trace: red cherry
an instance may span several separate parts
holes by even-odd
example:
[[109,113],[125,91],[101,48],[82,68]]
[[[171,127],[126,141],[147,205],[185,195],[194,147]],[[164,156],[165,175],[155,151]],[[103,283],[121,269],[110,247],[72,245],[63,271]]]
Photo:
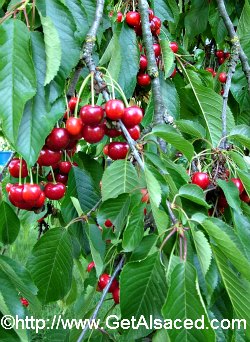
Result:
[[246,203],[250,203],[250,198],[244,190],[240,195],[240,199],[244,202]]
[[221,194],[218,199],[218,205],[220,209],[224,209],[224,208],[228,207],[228,203],[224,195],[222,194]]
[[68,176],[67,174],[63,174],[59,173],[55,175],[55,179],[58,183],[62,183],[66,185],[68,180]]
[[117,17],[116,21],[120,23],[121,22],[123,18],[123,14],[120,12],[117,13]]
[[222,72],[220,73],[218,78],[221,83],[226,83],[227,79],[227,74],[224,72]]
[[177,52],[179,48],[177,43],[175,42],[170,42],[169,47],[170,45],[171,50],[175,53],[177,53]]
[[151,21],[150,24],[151,30],[152,32],[152,25],[154,28],[154,32],[151,33],[154,33],[159,29],[161,28],[161,19],[159,17],[155,16],[154,16]]
[[207,67],[205,70],[209,72],[213,75],[214,73],[214,69],[210,67]]
[[12,203],[12,201],[19,202],[23,202],[22,192],[23,192],[24,185],[14,184],[13,184],[10,189],[9,194],[9,199]]
[[113,290],[112,295],[113,298],[115,303],[118,304],[119,304],[120,300],[120,291],[119,287],[117,287]]
[[150,8],[148,9],[149,17],[149,21],[151,21],[154,17],[154,13],[152,9]]
[[133,127],[133,126],[137,125],[142,121],[143,117],[143,113],[141,108],[137,106],[130,106],[132,107],[125,108],[124,113],[122,117],[122,120],[125,126],[129,128]]
[[147,213],[147,209],[145,208],[144,208],[144,213],[145,217]]
[[[103,273],[105,274],[103,274],[99,277],[98,286],[101,289],[99,290],[103,290],[106,286],[110,280],[110,275]],[[116,287],[118,287],[118,281],[115,279],[114,279],[110,287],[108,292],[113,292]]]
[[[19,178],[20,163],[20,159],[18,158],[13,158],[10,163],[8,167],[10,175],[15,178]],[[22,160],[22,164],[21,177],[24,178],[28,176],[28,172],[27,165],[25,161],[26,160]]]
[[240,179],[238,178],[231,178],[231,181],[235,184],[238,189],[240,194],[242,194],[244,190],[244,186]]
[[80,117],[83,123],[89,125],[95,125],[99,124],[102,120],[104,116],[104,111],[102,107],[97,105],[86,105],[80,108]]
[[153,44],[153,48],[155,56],[155,57],[159,57],[161,54],[161,49],[160,44]]
[[128,127],[128,131],[130,135],[133,140],[138,140],[140,137],[140,128],[137,124],[136,126],[129,128]]
[[[81,133],[81,132],[83,125],[82,120],[79,118],[74,117],[70,117],[66,122],[66,128],[70,135],[75,136]],[[71,138],[70,140],[72,140]]]
[[69,101],[68,105],[69,109],[71,112],[72,113],[74,112],[78,98],[76,97],[72,97]]
[[105,107],[106,116],[110,119],[113,120],[120,120],[124,112],[124,103],[120,100],[114,99],[106,102]]
[[149,197],[148,190],[145,188],[144,188],[140,190],[142,195],[141,202],[148,203],[149,203]]
[[224,89],[221,89],[220,92],[220,93],[223,97],[224,93]]
[[149,75],[145,73],[138,73],[137,78],[137,83],[138,85],[144,87],[142,86],[146,86],[150,85],[151,81],[151,79]]
[[113,223],[108,219],[107,219],[104,224],[107,228],[109,228],[113,226]]
[[70,141],[70,135],[66,128],[54,128],[47,138],[46,141],[46,146],[53,151],[58,151],[67,147]]
[[20,299],[21,304],[26,307],[30,306],[29,305],[29,301],[26,299],[22,297]]
[[131,11],[126,14],[126,23],[130,26],[134,27],[135,26],[139,26],[140,24],[140,19],[141,21],[140,14],[140,13],[135,11]]
[[108,145],[105,145],[103,149],[103,153],[106,155],[108,155]]
[[14,184],[8,183],[6,185],[6,192],[9,193],[11,188],[13,185]]
[[140,67],[140,70],[143,71],[147,69],[147,63],[148,65],[147,58],[145,55],[141,55],[140,58],[140,65],[139,63]]
[[53,177],[51,172],[49,172],[46,178],[48,181],[53,182]]
[[222,58],[218,58],[218,62],[220,65],[224,63],[225,59],[224,57],[220,57]]
[[47,183],[44,189],[45,196],[49,199],[54,200],[58,200],[62,198],[65,194],[66,190],[66,186],[62,183],[55,183],[57,184],[51,183]]
[[41,150],[38,160],[39,161],[37,161],[40,166],[50,166],[59,162],[62,156],[62,152],[60,151],[53,151],[45,147]]
[[192,177],[192,183],[197,185],[203,189],[204,191],[207,188],[210,183],[209,175],[207,173],[201,172],[195,172]]
[[111,142],[108,146],[108,155],[112,160],[125,159],[128,153],[129,149],[129,145],[125,142]]
[[83,134],[83,138],[89,143],[96,143],[102,140],[105,134],[104,128],[103,125],[99,125],[95,126],[85,125],[82,132]]
[[225,60],[226,59],[230,58],[231,54],[229,52],[225,52],[224,55]]
[[174,78],[177,72],[177,70],[175,67],[171,75],[170,74],[170,78]]
[[94,261],[93,261],[89,263],[87,267],[87,272],[90,272],[92,269],[93,267],[94,269],[95,265]]
[[42,206],[44,205],[46,198],[45,193],[42,191],[40,196],[38,200],[34,202],[36,203],[33,204],[33,207],[38,208],[44,207]]
[[33,184],[28,183],[24,184],[22,195],[24,201],[27,202],[34,202],[38,200],[42,192],[42,191],[39,185],[37,184]]
[[60,161],[58,164],[59,169],[61,173],[68,174],[70,171],[72,167],[72,163],[67,161]]
[[216,56],[219,58],[224,58],[224,51],[222,50],[217,50],[216,52]]
[[105,134],[108,136],[112,138],[120,136],[122,133],[121,131],[113,128],[108,128],[106,125],[104,126]]

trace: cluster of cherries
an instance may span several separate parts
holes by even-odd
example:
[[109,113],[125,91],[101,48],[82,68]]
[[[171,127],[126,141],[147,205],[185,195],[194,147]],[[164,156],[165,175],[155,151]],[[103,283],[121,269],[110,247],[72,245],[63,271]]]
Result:
[[[114,279],[108,291],[110,294],[111,292],[115,303],[118,304],[119,304],[120,300],[120,293],[119,282],[115,279]],[[105,273],[102,273],[99,278],[97,287],[97,291],[103,291],[103,290],[107,285],[109,283],[111,276]],[[95,266],[95,264],[92,260],[87,267],[87,272],[90,272]]]
[[[142,34],[141,17],[139,12],[135,11],[129,11],[126,15],[126,19],[125,17],[126,22],[129,26],[133,27],[136,33],[136,35],[141,36]],[[149,14],[150,28],[152,33],[154,36],[158,36],[160,33],[161,25],[161,21],[159,17],[155,16],[153,10],[151,9],[148,10]]]
[[229,52],[225,52],[222,50],[217,50],[215,54],[215,55],[217,58],[218,64],[220,65],[224,63],[226,59],[230,58],[230,54]]

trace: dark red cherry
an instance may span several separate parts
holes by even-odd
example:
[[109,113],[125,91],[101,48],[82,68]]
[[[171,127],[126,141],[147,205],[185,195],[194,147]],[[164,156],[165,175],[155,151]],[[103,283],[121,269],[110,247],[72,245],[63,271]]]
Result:
[[108,155],[112,160],[125,159],[128,153],[129,149],[129,145],[125,142],[111,142],[108,146]]
[[219,65],[223,64],[225,60],[225,58],[223,57],[219,58],[218,57],[218,61]]
[[141,55],[140,58],[140,69],[141,71],[145,71],[147,68],[147,63],[148,65],[147,61],[147,57],[145,55]]
[[207,188],[210,183],[209,175],[207,173],[201,172],[195,172],[192,177],[192,183],[197,185],[203,189],[204,191]]
[[129,128],[128,127],[128,131],[130,135],[133,140],[138,140],[140,137],[140,129],[139,125],[136,125],[136,126]]
[[120,136],[122,133],[121,131],[113,128],[109,128],[106,126],[104,126],[105,133],[107,136],[112,138]]
[[38,200],[42,192],[42,191],[39,185],[37,184],[25,183],[27,184],[24,184],[22,195],[24,201],[27,202],[33,202]]
[[46,146],[53,151],[59,151],[66,148],[68,145],[70,141],[70,135],[66,128],[54,128],[47,138],[46,141]]
[[159,29],[161,28],[161,19],[159,17],[155,16],[152,18],[152,19],[150,24],[154,26],[154,32],[155,32]]
[[47,183],[44,189],[45,196],[49,199],[54,200],[58,200],[62,198],[65,194],[66,190],[66,186],[62,183]]
[[175,53],[177,53],[177,52],[179,48],[177,43],[175,42],[170,42],[169,47],[170,45],[171,50]]
[[240,179],[238,178],[231,178],[231,181],[235,184],[238,189],[240,194],[242,194],[244,190],[244,186]]
[[177,70],[175,67],[171,75],[170,74],[170,78],[174,78],[177,72]]
[[[107,274],[103,273],[105,274],[103,274],[99,277],[98,286],[100,290],[103,290],[107,285],[110,280],[111,276]],[[118,281],[115,279],[114,279],[110,287],[108,292],[113,292],[116,287],[118,287]]]
[[106,117],[112,120],[120,120],[124,112],[124,103],[120,100],[114,99],[106,102],[105,107]]
[[62,183],[66,185],[68,180],[68,176],[67,174],[63,174],[59,173],[55,175],[55,179],[58,183]]
[[30,306],[29,305],[29,304],[28,300],[22,297],[20,299],[21,304],[26,307]]
[[108,145],[105,145],[103,148],[103,153],[106,155],[108,155]]
[[59,169],[61,173],[68,174],[70,171],[72,167],[72,163],[68,161],[60,161],[58,164]]
[[46,199],[45,193],[42,191],[40,196],[36,202],[35,200],[35,203],[33,205],[34,208],[39,208],[43,207],[44,204]]
[[155,56],[155,57],[159,57],[161,54],[161,49],[160,44],[153,44],[153,48]]
[[131,11],[126,14],[126,23],[130,26],[134,27],[135,26],[139,26],[140,24],[140,19],[141,21],[140,14],[140,13],[135,11]]
[[83,123],[84,124],[91,125],[95,125],[99,124],[102,120],[104,116],[104,111],[102,107],[97,105],[86,105],[80,108],[80,117]]
[[74,112],[78,98],[76,97],[72,97],[69,101],[68,105],[69,109],[71,112],[72,113]]
[[95,265],[94,261],[93,261],[89,263],[87,267],[87,272],[90,272],[95,266]]
[[[10,163],[8,167],[10,175],[15,178],[19,178],[20,163],[20,159],[18,158],[13,158]],[[24,178],[28,176],[28,170],[27,166],[26,161],[22,159],[21,177],[22,178]]]
[[[81,133],[83,125],[81,118],[71,117],[67,119],[66,124],[66,128],[70,135],[75,136],[79,135]],[[70,140],[72,140],[72,137],[70,137]]]
[[113,225],[113,224],[108,218],[104,223],[104,225],[108,228],[112,227]]
[[120,23],[121,22],[123,18],[123,14],[120,12],[117,13],[117,17],[116,21]]
[[140,107],[136,106],[133,106],[125,108],[124,113],[122,117],[122,120],[125,126],[129,128],[133,127],[133,126],[137,125],[142,121],[143,117],[143,113]]
[[152,9],[150,8],[148,9],[149,17],[149,21],[151,21],[154,17],[154,13]]
[[119,304],[120,300],[120,291],[119,287],[116,287],[112,292],[112,296],[115,303],[118,304]]
[[11,202],[13,201],[18,202],[22,202],[23,200],[22,194],[24,186],[25,185],[13,184],[10,189],[9,194],[9,198]]
[[145,73],[138,73],[137,78],[137,83],[138,85],[144,87],[142,86],[146,86],[150,85],[151,81],[151,79],[149,75]]
[[89,143],[96,143],[102,140],[105,134],[104,127],[103,125],[92,126],[88,125],[84,125],[82,133],[84,139]]
[[216,56],[219,58],[224,58],[224,51],[222,50],[217,50],[216,52]]
[[37,161],[40,166],[50,166],[59,162],[62,156],[62,152],[60,151],[53,151],[45,147],[41,150],[38,160],[39,161]]
[[226,83],[227,80],[227,76],[226,72],[221,72],[218,77],[218,80],[222,83]]

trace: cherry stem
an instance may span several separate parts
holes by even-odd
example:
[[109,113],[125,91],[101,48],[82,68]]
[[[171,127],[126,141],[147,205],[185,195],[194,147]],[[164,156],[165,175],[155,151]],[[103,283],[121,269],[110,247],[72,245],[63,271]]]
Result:
[[67,98],[67,96],[65,93],[65,98],[66,106],[67,110],[66,108],[67,114],[67,119],[69,119],[69,112],[70,112]]
[[30,167],[29,171],[30,179],[30,183],[33,184],[33,177],[32,170]]
[[159,249],[160,252],[162,250],[164,246],[171,237],[172,236],[177,232],[177,228],[175,226],[172,230],[163,241]]
[[20,161],[19,174],[19,185],[23,184],[22,183],[21,181],[22,175],[22,157],[20,157]]
[[51,165],[50,167],[53,181],[54,184],[56,184],[56,182],[53,169]]
[[36,182],[38,185],[39,171],[39,165],[37,162],[36,169]]
[[76,105],[74,113],[74,117],[77,117],[78,109],[79,104],[81,95],[84,89],[87,84],[90,77],[91,77],[91,73],[83,80],[85,81],[83,81],[78,94]]
[[126,97],[124,92],[121,87],[117,81],[113,79],[114,84],[116,85],[119,90],[119,92],[122,97],[126,107],[129,107],[129,105]]
[[94,95],[95,97],[94,82],[94,72],[91,72],[91,105],[94,106],[95,104]]

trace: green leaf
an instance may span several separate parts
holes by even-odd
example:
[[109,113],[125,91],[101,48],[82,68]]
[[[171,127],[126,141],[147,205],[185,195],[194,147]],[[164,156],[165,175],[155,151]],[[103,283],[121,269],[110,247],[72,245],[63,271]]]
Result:
[[104,261],[106,245],[105,241],[102,240],[102,233],[98,227],[98,226],[94,224],[90,224],[89,226],[88,224],[88,234],[91,252],[92,258],[95,263],[95,265],[97,276],[99,276],[102,274]]
[[197,35],[204,32],[206,29],[208,21],[209,7],[208,1],[206,0],[192,0],[191,3],[191,7],[187,13],[185,17],[185,27],[187,31],[186,32],[187,36],[191,39]]
[[[199,291],[196,270],[190,263],[186,262],[177,265],[174,269],[171,275],[171,282],[166,301],[162,310],[164,318],[168,320],[180,319],[182,322],[186,319],[192,320],[193,325],[192,329],[185,329],[182,325],[182,329],[172,329],[168,330],[171,341],[179,342],[184,341],[197,341],[202,342],[215,341],[215,334],[210,325],[207,313],[201,296]],[[201,330],[194,327],[194,321],[196,321],[198,326],[201,326],[201,318],[202,316],[205,329]],[[168,325],[173,324],[170,320]]]
[[151,235],[144,236],[142,240],[139,245],[133,252],[130,258],[130,261],[138,261],[147,258],[147,256],[152,254],[156,252],[157,250],[156,243],[158,239],[157,235],[153,234],[149,234]]
[[16,239],[18,235],[20,228],[20,223],[18,217],[15,212],[9,204],[5,202],[1,202],[0,207],[0,213],[1,211],[0,220],[0,242],[1,242],[5,245],[12,244]]
[[110,198],[115,198],[119,195],[123,193],[130,193],[138,187],[138,177],[135,169],[131,163],[124,160],[119,160],[112,163],[105,171],[103,175],[102,182],[102,194],[103,202]]
[[190,120],[176,120],[175,123],[177,127],[182,133],[186,133],[195,137],[196,138],[202,138],[206,135],[204,127],[198,123],[196,121],[195,125],[194,122]]
[[249,60],[250,58],[250,48],[249,44],[250,36],[250,5],[249,1],[245,1],[245,4],[241,13],[241,16],[239,20],[237,31],[238,37],[239,35],[241,45]]
[[197,254],[201,267],[204,277],[206,275],[210,266],[212,257],[212,251],[210,246],[203,232],[199,231],[194,231],[193,233],[193,237],[195,246],[197,253]]
[[172,145],[178,150],[182,152],[187,158],[189,160],[193,159],[192,158],[194,153],[194,149],[191,143],[182,137],[177,131],[177,130],[170,126],[164,125],[156,125],[152,130],[152,134],[153,134],[163,139],[167,142]]
[[35,96],[26,103],[20,125],[18,129],[16,149],[24,158],[30,167],[34,165],[43,146],[47,136],[51,131],[55,124],[62,116],[65,109],[64,99],[56,101],[52,107],[48,104],[44,84],[46,71],[45,54],[45,47],[42,34],[38,32],[31,32],[31,46],[36,75],[37,85],[37,92]]
[[[161,310],[166,294],[167,289],[164,269],[160,262],[160,257],[158,253],[154,253],[143,260],[138,262],[128,262],[123,268],[120,277],[120,303],[122,318],[130,319],[134,316],[138,324],[138,319],[143,315],[148,325],[149,323],[150,317],[162,319]],[[141,325],[137,330],[130,329],[126,331],[126,340],[131,341],[148,335],[153,329],[146,329],[146,327]]]
[[145,168],[145,176],[147,187],[148,192],[149,194],[149,198],[151,202],[152,203],[157,207],[158,207],[161,201],[161,189],[160,185],[155,177],[150,170],[146,167]]
[[[213,244],[215,243],[221,251],[230,261],[242,275],[244,277],[248,280],[250,280],[250,272],[249,274],[250,264],[248,260],[247,260],[245,256],[239,248],[235,241],[232,239],[232,235],[228,232],[222,230],[221,227],[215,224],[216,221],[212,222],[212,219],[203,221],[202,225],[206,231],[212,239],[211,243]],[[232,229],[232,228],[228,226],[228,229]]]
[[243,171],[239,169],[237,169],[237,173],[243,184],[246,191],[247,191],[248,195],[250,195],[250,185],[249,172]]
[[[222,101],[222,97],[213,90],[202,85],[200,80],[195,72],[190,70],[185,69],[185,73],[189,81],[198,104],[204,119],[207,131],[207,135],[213,146],[213,148],[217,146],[221,138],[221,130],[222,132],[221,123]],[[234,126],[234,122],[233,115],[231,111],[228,106],[227,111],[227,130],[231,131]]]
[[179,190],[179,194],[180,196],[200,205],[201,205],[207,208],[210,208],[210,205],[206,202],[205,197],[205,195],[202,189],[198,186],[194,184],[185,184],[187,185],[183,185]]
[[59,69],[61,62],[62,53],[61,49],[61,45],[58,33],[50,17],[44,17],[41,15],[40,17],[42,26],[43,28],[45,48],[46,58],[46,74],[44,84],[45,85],[49,84],[53,79],[56,75]]
[[121,64],[118,82],[124,92],[126,97],[129,98],[131,97],[134,91],[136,84],[136,76],[138,72],[139,66],[139,61],[140,55],[136,36],[135,31],[126,25],[123,25],[119,37],[119,41],[121,57]]
[[241,208],[240,206],[241,202],[239,196],[239,191],[235,184],[231,181],[227,181],[219,179],[218,181],[217,179],[217,183],[222,190],[230,207],[236,210],[237,211],[241,212]]
[[174,20],[174,16],[171,8],[168,3],[164,0],[152,0],[152,7],[154,11],[154,14],[161,19],[162,22],[166,20],[169,21],[173,22]]
[[174,61],[175,57],[173,52],[169,46],[169,41],[167,40],[160,40],[160,43],[162,55],[164,65],[164,69],[165,77],[166,78],[170,76],[173,70]]
[[220,249],[214,246],[213,249],[213,253],[223,281],[224,285],[229,296],[235,312],[237,318],[242,319],[246,321],[246,328],[245,333],[249,340],[250,336],[250,283],[240,278],[237,272],[233,271],[231,267],[228,264],[227,257],[222,253]]
[[122,246],[125,252],[131,252],[135,250],[135,249],[140,243],[143,237],[144,233],[144,208],[142,205],[138,205],[140,206],[135,207],[130,213],[127,219],[127,224],[123,234]]
[[[89,27],[87,19],[87,15],[85,11],[85,8],[83,4],[83,1],[79,0],[65,0],[65,3],[67,7],[71,13],[73,17],[79,33],[79,38],[83,40],[83,39],[88,31]],[[88,3],[91,3],[89,0]]]
[[32,60],[30,53],[30,34],[25,24],[15,18],[15,20],[9,19],[0,25],[0,44],[1,48],[0,53],[0,119],[1,117],[4,132],[9,141],[15,146],[17,138],[19,126],[21,121],[25,103],[35,95],[36,89],[36,77]]
[[31,273],[34,281],[39,290],[38,296],[43,303],[47,303],[61,299],[67,294],[71,287],[73,263],[72,246],[70,235],[65,229],[59,228],[55,228],[48,231],[34,246],[30,257],[27,266]]
[[169,217],[166,212],[160,209],[153,203],[151,203],[151,207],[154,220],[159,234],[161,234],[166,230],[169,225]]
[[165,80],[161,72],[160,74],[160,79],[161,91],[164,104],[167,109],[168,113],[176,119],[180,117],[180,99],[173,81],[169,79]]
[[241,144],[249,149],[250,149],[250,127],[246,125],[242,124],[244,125],[241,125],[234,127],[230,133],[229,139],[235,140],[241,143]]
[[242,215],[242,213],[235,211],[233,213],[234,225],[236,229],[237,233],[238,236],[245,249],[249,260],[250,260],[250,221],[249,217]]

